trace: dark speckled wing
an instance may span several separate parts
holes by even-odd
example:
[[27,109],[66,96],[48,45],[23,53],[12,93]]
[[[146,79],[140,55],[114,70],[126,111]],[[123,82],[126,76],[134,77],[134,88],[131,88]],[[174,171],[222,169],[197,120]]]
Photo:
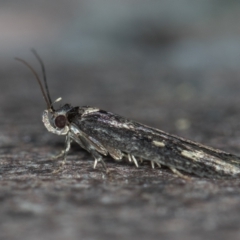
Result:
[[100,142],[106,149],[115,149],[122,152],[131,154],[142,159],[156,162],[166,166],[186,171],[190,173],[194,173],[200,176],[224,175],[235,175],[240,173],[240,157],[196,143],[164,132],[127,119],[115,114],[102,110],[90,108],[86,108],[78,110],[81,112],[81,117],[76,117],[72,120],[83,132]]

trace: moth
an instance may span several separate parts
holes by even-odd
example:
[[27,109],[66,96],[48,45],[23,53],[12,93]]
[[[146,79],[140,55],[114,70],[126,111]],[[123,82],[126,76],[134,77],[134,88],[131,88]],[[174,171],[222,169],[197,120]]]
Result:
[[85,106],[81,107],[68,104],[64,105],[58,109],[54,108],[53,104],[61,99],[52,102],[47,83],[45,67],[41,59],[35,50],[31,50],[39,62],[42,70],[44,87],[37,73],[25,60],[19,58],[15,58],[26,65],[32,72],[35,76],[47,105],[47,109],[42,113],[42,120],[48,131],[58,135],[66,135],[66,144],[65,149],[55,158],[64,157],[63,165],[66,161],[66,156],[70,149],[72,141],[76,142],[82,148],[86,150],[91,154],[95,161],[93,167],[96,168],[97,164],[101,163],[104,168],[107,169],[103,157],[109,155],[115,160],[119,161],[126,158],[138,167],[141,161],[149,161],[152,167],[156,165],[160,166],[162,165],[171,169],[173,173],[183,177],[185,176],[182,172],[193,174],[202,177],[218,178],[229,177],[238,177],[240,173],[240,157],[235,155],[200,144],[165,132],[131,120],[110,112],[94,107]]

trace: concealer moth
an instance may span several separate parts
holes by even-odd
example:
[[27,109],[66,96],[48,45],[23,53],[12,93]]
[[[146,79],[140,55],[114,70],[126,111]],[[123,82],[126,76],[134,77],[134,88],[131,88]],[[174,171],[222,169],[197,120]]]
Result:
[[47,83],[45,67],[41,59],[35,50],[31,50],[41,65],[43,76],[43,83],[32,66],[22,59],[18,58],[15,59],[25,64],[32,72],[35,76],[47,105],[47,109],[42,113],[42,120],[48,131],[58,135],[66,135],[65,148],[56,158],[64,157],[63,164],[66,162],[66,156],[70,149],[72,140],[74,141],[91,154],[94,159],[94,169],[100,161],[105,170],[108,170],[104,161],[104,156],[110,155],[114,160],[119,161],[125,158],[134,163],[137,168],[142,161],[147,161],[151,164],[152,168],[163,165],[168,167],[177,175],[184,177],[183,172],[197,175],[201,177],[218,178],[238,177],[240,173],[240,157],[235,155],[194,142],[139,123],[110,112],[95,107],[83,106],[73,106],[66,104],[58,109],[54,108],[53,104],[61,98],[52,103]]

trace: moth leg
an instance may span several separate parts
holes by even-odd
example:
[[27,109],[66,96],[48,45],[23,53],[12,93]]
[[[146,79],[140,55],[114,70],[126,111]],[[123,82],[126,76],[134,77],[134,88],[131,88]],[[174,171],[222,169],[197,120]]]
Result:
[[151,161],[151,166],[153,170],[155,168],[155,164],[159,167],[160,167],[162,166],[158,163],[154,161]]
[[74,125],[72,125],[71,128],[71,130],[69,134],[72,139],[78,143],[81,147],[89,152],[94,158],[95,159],[93,167],[95,169],[97,165],[98,161],[99,163],[100,161],[105,171],[108,172],[107,169],[106,165],[102,157],[98,152],[99,152],[104,155],[107,155],[108,152],[107,151],[99,142],[89,136],[88,136]]
[[65,149],[61,151],[61,153],[59,155],[55,156],[55,159],[60,157],[64,156],[64,158],[62,162],[61,160],[61,164],[59,168],[53,171],[53,174],[60,172],[62,169],[63,171],[64,165],[65,167],[67,154],[69,152],[71,144],[70,134],[67,134],[66,136],[65,145]]
[[137,160],[132,154],[131,156],[132,158],[134,163],[137,168],[139,167]]
[[155,167],[155,162],[153,161],[151,161],[151,166],[153,170]]
[[139,167],[137,160],[133,155],[129,154],[128,155],[129,162],[132,162],[132,160],[137,168]]
[[59,154],[56,155],[51,157],[51,160],[55,160],[61,158],[63,155],[64,157],[65,151],[66,150],[62,150]]
[[93,168],[96,169],[97,163],[100,162],[101,162],[102,165],[105,171],[108,172],[108,170],[105,163],[102,158],[103,157],[99,158],[95,158]]
[[182,178],[186,180],[191,180],[191,178],[183,174],[175,168],[173,167],[169,167],[173,173],[177,175],[177,176]]
[[106,172],[107,174],[108,172],[108,170],[102,156],[96,151],[92,150],[89,151],[94,158],[95,159],[93,167],[95,170],[98,163],[99,162],[101,162],[102,166]]
[[52,157],[51,160],[55,160],[60,158],[67,154],[69,152],[71,144],[71,140],[69,136],[67,135],[65,142],[65,149],[63,150],[58,154]]

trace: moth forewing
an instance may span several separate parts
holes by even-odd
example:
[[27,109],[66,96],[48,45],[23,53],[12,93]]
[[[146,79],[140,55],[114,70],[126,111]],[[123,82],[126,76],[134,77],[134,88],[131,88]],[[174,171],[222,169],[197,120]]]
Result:
[[[84,113],[80,117],[73,119],[73,122],[78,125],[79,128],[88,135],[93,137],[98,141],[107,149],[116,149],[125,155],[130,154],[129,159],[130,161],[141,158],[147,161],[153,162],[170,167],[173,171],[173,169],[183,170],[184,172],[193,173],[200,176],[214,177],[229,176],[237,176],[240,172],[240,168],[239,167],[240,161],[239,157],[189,140],[169,134],[157,129],[149,127],[144,125],[103,110],[93,111],[89,111],[83,108],[79,111]],[[138,166],[138,165],[135,161],[135,165]]]
[[79,139],[81,142],[80,146],[81,145],[84,149],[85,148],[84,145],[85,145],[84,142],[90,147],[90,146],[101,154],[106,156],[108,153],[108,152],[104,146],[98,141],[92,137],[87,135],[83,132],[73,123],[71,123],[70,126],[70,137],[78,143]]

